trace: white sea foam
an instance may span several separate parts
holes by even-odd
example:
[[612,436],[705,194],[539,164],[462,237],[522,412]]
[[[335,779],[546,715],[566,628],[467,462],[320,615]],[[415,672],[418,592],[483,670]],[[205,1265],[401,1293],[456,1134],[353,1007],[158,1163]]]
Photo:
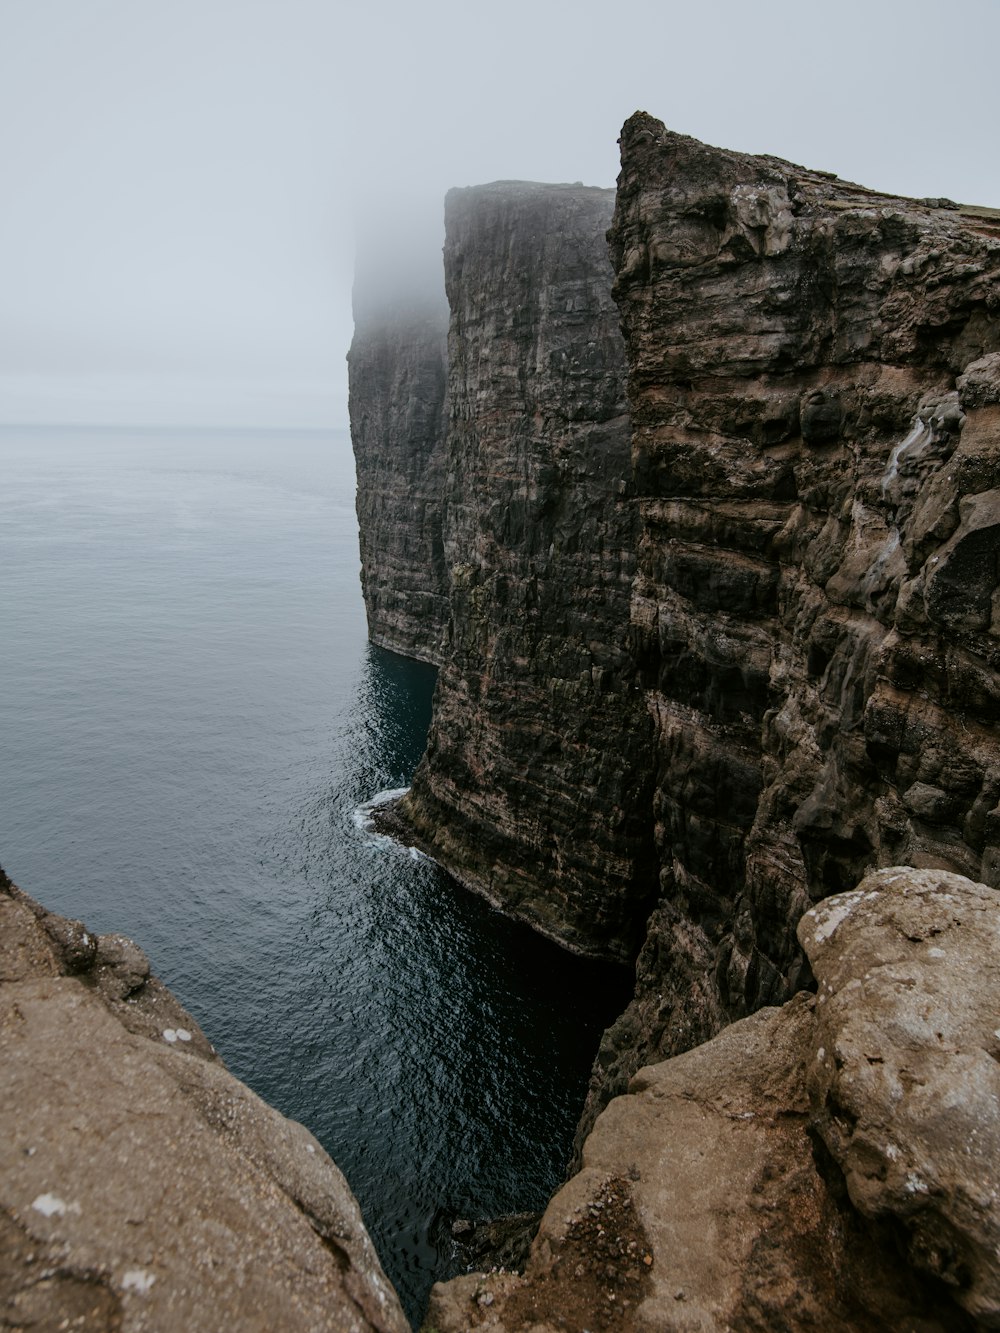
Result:
[[409,786],[380,792],[352,812],[352,820],[356,828],[363,831],[371,831],[373,827],[373,812],[380,807],[390,803],[402,797],[409,791]]
[[397,851],[415,862],[426,861],[433,862],[433,858],[417,848],[399,841],[391,836],[375,830],[373,815],[377,809],[402,797],[409,791],[409,786],[380,792],[370,800],[355,809],[352,813],[352,821],[357,829],[368,834],[371,844],[381,849]]

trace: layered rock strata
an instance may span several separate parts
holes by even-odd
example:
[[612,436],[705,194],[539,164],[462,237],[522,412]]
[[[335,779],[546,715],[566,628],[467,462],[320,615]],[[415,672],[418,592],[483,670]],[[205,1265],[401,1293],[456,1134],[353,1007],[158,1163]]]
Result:
[[438,664],[448,617],[447,572],[444,557],[442,524],[445,484],[445,445],[448,311],[439,258],[423,284],[398,290],[381,271],[377,281],[370,271],[375,258],[360,266],[354,290],[355,332],[348,357],[350,425],[356,465],[362,587],[371,642],[402,654]]
[[624,397],[625,367],[605,238],[615,199],[611,190],[502,182],[449,193],[446,203],[445,277],[450,308],[447,456],[444,496],[444,551],[449,574],[450,624],[427,752],[400,811],[411,836],[463,882],[572,948],[625,959],[633,955],[656,890],[651,835],[652,730],[627,649],[629,602],[639,538],[630,477],[630,432]]
[[0,1226],[0,1325],[5,1328],[116,1330],[334,1330],[338,1333],[402,1333],[409,1327],[365,1231],[357,1204],[336,1166],[308,1131],[274,1111],[227,1072],[196,1023],[152,975],[143,952],[124,936],[91,934],[79,923],[46,912],[0,874]]
[[735,1018],[787,998],[806,975],[793,930],[809,904],[852,884],[866,867],[901,862],[949,869],[1000,885],[1000,676],[1000,622],[996,613],[1000,547],[1000,213],[886,196],[781,161],[710,149],[639,113],[625,125],[616,213],[609,236],[628,362],[634,472],[642,531],[630,616],[631,649],[657,730],[654,822],[662,896],[640,960],[636,1003],[604,1041],[594,1094],[622,1086],[639,1061],[685,1049]]
[[695,1050],[641,1071],[603,1113],[586,1144],[582,1168],[549,1204],[523,1274],[474,1274],[434,1287],[426,1325],[440,1333],[551,1333],[564,1329],[742,1333],[762,1329],[931,1332],[1000,1327],[1000,1206],[995,1185],[1000,1158],[1000,893],[947,872],[899,868],[873,873],[855,891],[833,897],[805,914],[798,931],[820,986],[818,996],[802,992],[780,1009],[765,1008]]
[[1000,884],[997,592],[1000,500],[1000,214],[885,196],[785,162],[709,149],[639,112],[623,128],[620,187],[609,237],[625,348],[624,362],[602,254],[608,192],[504,183],[449,195],[445,268],[451,315],[443,530],[451,619],[428,751],[401,814],[413,837],[466,883],[570,946],[625,958],[645,928],[635,1003],[607,1036],[598,1061],[589,1118],[643,1061],[687,1048],[808,980],[793,928],[809,904],[852,883],[867,866],[903,861],[947,868]]

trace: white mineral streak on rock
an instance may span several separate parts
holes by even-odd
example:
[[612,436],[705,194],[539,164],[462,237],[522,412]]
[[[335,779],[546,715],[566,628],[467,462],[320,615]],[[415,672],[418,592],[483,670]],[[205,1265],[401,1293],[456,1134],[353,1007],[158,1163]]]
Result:
[[911,447],[916,445],[922,435],[930,433],[930,428],[918,417],[909,434],[893,448],[882,482],[882,493],[883,497],[887,496],[889,488],[898,474],[898,465],[903,456]]
[[831,937],[840,925],[850,914],[859,901],[861,896],[856,892],[841,895],[831,904],[824,903],[820,908],[814,909],[820,922],[815,931],[815,938],[821,942]]
[[51,1193],[45,1193],[34,1199],[31,1206],[35,1210],[47,1217],[60,1216],[70,1213],[80,1214],[81,1210],[79,1203],[68,1203]]
[[140,1268],[126,1270],[122,1279],[122,1287],[126,1290],[133,1290],[144,1295],[148,1293],[156,1280],[156,1275]]

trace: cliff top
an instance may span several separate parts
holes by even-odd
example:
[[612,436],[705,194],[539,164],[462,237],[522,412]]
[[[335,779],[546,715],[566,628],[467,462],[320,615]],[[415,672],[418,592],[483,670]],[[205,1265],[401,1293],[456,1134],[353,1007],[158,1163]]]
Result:
[[773,173],[775,180],[794,177],[814,188],[822,202],[828,206],[847,205],[861,202],[862,197],[898,203],[907,207],[956,212],[981,221],[997,222],[1000,236],[1000,209],[970,204],[961,204],[945,198],[914,198],[881,191],[840,178],[836,173],[807,167],[772,155],[755,155],[717,147],[668,129],[662,121],[643,111],[636,111],[624,124],[619,142],[624,156],[627,152],[633,161],[640,160],[644,150],[659,150],[673,156],[688,176],[697,176],[702,168],[708,179],[722,183],[727,180],[727,167],[742,177],[749,171],[765,177]]

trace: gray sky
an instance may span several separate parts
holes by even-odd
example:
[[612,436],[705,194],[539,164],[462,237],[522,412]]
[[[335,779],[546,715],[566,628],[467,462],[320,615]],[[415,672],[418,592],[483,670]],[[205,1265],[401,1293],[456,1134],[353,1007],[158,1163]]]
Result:
[[1000,206],[999,0],[845,0],[820,6],[804,0],[717,0],[713,3],[505,0],[501,3],[307,0],[0,0],[0,421],[98,421],[230,424],[345,424],[354,218],[376,211],[400,238],[434,218],[447,187],[507,177],[614,184],[620,123],[640,107],[677,130],[729,148],[772,153],[885,190]]

